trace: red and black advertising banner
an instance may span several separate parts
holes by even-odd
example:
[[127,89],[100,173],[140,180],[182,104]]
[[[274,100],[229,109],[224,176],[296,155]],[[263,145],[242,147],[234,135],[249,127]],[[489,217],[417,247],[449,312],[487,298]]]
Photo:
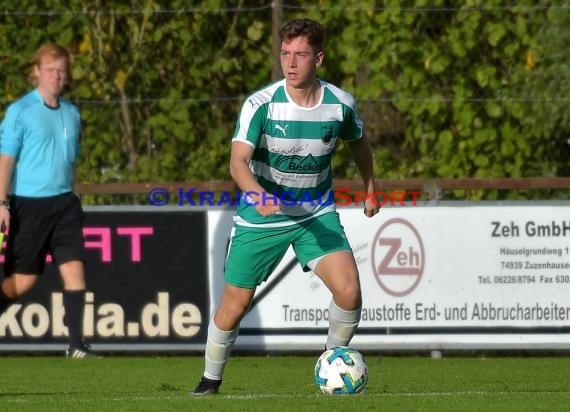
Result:
[[[207,246],[207,215],[205,211],[156,211],[106,207],[86,209],[84,236],[86,251],[86,270],[87,290],[84,323],[85,339],[94,349],[103,351],[158,350],[186,350],[200,348],[205,344],[209,309]],[[48,256],[44,273],[31,291],[7,309],[0,317],[0,351],[37,350],[61,350],[67,343],[67,329],[64,323],[63,299],[61,281],[56,267]]]

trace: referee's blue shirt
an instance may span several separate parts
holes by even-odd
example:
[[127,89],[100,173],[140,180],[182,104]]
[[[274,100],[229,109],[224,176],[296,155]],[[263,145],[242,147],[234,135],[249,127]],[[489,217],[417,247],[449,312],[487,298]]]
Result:
[[12,179],[12,194],[27,197],[48,197],[72,191],[73,187],[74,166],[79,152],[80,128],[81,121],[79,109],[72,103],[60,97],[58,108],[51,108],[47,106],[37,89],[35,89],[13,103],[7,109],[5,117],[0,126],[0,154],[8,155],[16,158]]

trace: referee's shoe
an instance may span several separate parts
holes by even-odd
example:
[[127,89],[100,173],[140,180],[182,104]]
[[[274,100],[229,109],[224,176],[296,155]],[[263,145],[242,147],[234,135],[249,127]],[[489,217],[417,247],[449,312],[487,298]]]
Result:
[[66,349],[66,353],[65,354],[66,358],[78,359],[87,358],[97,358],[101,356],[90,349],[88,345],[84,345],[80,347],[73,347],[75,348],[70,347]]

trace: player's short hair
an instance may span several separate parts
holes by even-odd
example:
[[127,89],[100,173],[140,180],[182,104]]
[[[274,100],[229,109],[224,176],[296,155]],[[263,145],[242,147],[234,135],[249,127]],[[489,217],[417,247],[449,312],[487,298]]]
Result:
[[70,68],[72,57],[69,51],[64,47],[57,44],[52,43],[48,43],[43,45],[37,49],[33,57],[28,74],[28,79],[31,83],[36,84],[37,80],[34,74],[34,67],[39,67],[45,57],[51,60],[63,58],[66,62],[67,70],[67,77],[68,83],[71,79],[71,72]]
[[279,32],[281,42],[288,42],[299,37],[306,37],[310,46],[312,47],[314,52],[317,53],[323,51],[326,38],[326,28],[318,22],[307,18],[295,19],[286,24]]

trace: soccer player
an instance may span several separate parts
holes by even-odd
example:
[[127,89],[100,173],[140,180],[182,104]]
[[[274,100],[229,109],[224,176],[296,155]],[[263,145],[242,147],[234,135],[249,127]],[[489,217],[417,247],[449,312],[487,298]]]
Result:
[[65,322],[69,332],[69,346],[66,352],[66,357],[77,358],[96,356],[83,343],[83,320],[86,284],[84,273],[84,242],[82,230],[83,212],[79,197],[72,191],[75,162],[79,151],[80,129],[80,113],[75,105],[60,96],[70,77],[71,56],[65,48],[54,44],[45,44],[36,51],[29,78],[36,87],[9,106],[0,127],[0,227],[8,232],[4,267],[5,277],[0,285],[0,315],[4,312],[12,303],[32,288],[43,271],[47,252],[52,254],[60,273],[63,285],[63,301],[65,312]]
[[363,133],[363,124],[357,112],[354,98],[343,90],[317,78],[316,71],[323,64],[326,29],[318,22],[308,19],[298,19],[286,24],[280,31],[281,43],[280,60],[284,78],[250,95],[243,104],[232,140],[230,172],[237,185],[246,196],[240,203],[234,221],[224,275],[225,285],[219,306],[209,324],[205,355],[205,369],[201,380],[192,393],[198,396],[218,393],[230,351],[237,337],[240,322],[249,309],[256,289],[276,268],[291,244],[304,271],[313,270],[333,294],[329,309],[329,328],[326,347],[348,346],[359,323],[362,303],[359,275],[352,251],[332,201],[321,201],[329,198],[332,187],[331,158],[335,144],[339,138],[348,143],[364,183],[364,190],[371,196],[365,201],[364,214],[372,218],[379,210],[378,201],[372,197],[375,190],[371,149]]

